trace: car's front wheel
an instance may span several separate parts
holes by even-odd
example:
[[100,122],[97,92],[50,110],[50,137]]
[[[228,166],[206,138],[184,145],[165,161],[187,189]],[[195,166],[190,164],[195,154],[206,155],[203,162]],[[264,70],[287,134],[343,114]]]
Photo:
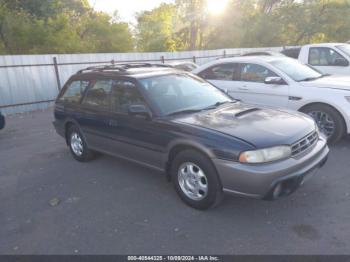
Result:
[[336,143],[344,136],[346,127],[342,117],[337,110],[329,106],[320,104],[308,106],[302,109],[302,111],[312,117],[315,121],[318,126],[320,131],[326,136],[329,143]]
[[190,206],[197,209],[207,209],[216,205],[221,201],[223,193],[221,185],[216,170],[208,157],[194,150],[188,150],[178,153],[172,163],[170,172],[171,172],[172,179],[175,188],[178,194],[183,201]]
[[80,131],[76,126],[71,126],[68,130],[67,135],[67,139],[70,150],[72,154],[75,159],[81,162],[85,162],[90,160],[94,157],[94,153],[89,149],[85,141],[83,136]]

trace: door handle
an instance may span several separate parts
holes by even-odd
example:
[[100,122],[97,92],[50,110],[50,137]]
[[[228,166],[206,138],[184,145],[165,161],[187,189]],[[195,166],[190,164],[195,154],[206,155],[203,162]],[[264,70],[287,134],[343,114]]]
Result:
[[240,87],[237,89],[245,91],[250,90],[248,88],[244,87]]
[[113,127],[118,127],[119,125],[118,121],[116,120],[109,120],[109,125]]

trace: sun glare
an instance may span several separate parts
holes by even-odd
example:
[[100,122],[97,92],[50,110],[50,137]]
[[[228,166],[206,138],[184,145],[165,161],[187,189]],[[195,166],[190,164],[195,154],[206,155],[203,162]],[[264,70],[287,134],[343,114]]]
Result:
[[207,6],[208,12],[214,15],[218,15],[222,13],[225,9],[227,5],[228,1],[229,0],[206,0],[207,4]]

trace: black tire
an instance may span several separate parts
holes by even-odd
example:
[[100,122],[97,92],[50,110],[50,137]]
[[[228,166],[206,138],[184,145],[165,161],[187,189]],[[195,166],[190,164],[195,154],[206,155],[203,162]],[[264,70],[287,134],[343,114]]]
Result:
[[[69,127],[66,134],[67,134],[67,139],[69,148],[71,153],[74,158],[75,159],[80,162],[86,162],[90,161],[95,158],[95,153],[89,149],[85,141],[84,137],[78,127],[74,125],[73,125]],[[81,154],[77,154],[73,149],[72,142],[72,138],[74,134],[77,134],[81,140],[82,144],[82,150]]]
[[[221,183],[218,176],[215,168],[212,163],[210,159],[204,155],[194,150],[186,150],[177,154],[173,160],[171,164],[170,172],[173,183],[176,191],[184,203],[194,208],[202,210],[208,209],[213,207],[219,204],[223,197],[223,193]],[[199,167],[205,173],[207,186],[208,190],[206,195],[203,199],[199,200],[194,200],[187,196],[181,188],[180,183],[178,177],[178,172],[181,165],[188,162],[193,163]]]
[[311,116],[310,113],[314,111],[323,112],[325,113],[331,118],[335,125],[335,127],[332,135],[328,137],[328,142],[329,144],[333,144],[339,141],[344,136],[346,131],[346,127],[343,119],[339,112],[337,110],[330,106],[321,104],[314,104],[316,105],[311,105],[304,108],[301,111]]

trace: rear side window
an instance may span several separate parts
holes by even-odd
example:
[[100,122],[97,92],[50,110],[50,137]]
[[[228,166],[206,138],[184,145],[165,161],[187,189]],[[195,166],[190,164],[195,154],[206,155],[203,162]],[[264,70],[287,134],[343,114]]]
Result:
[[89,89],[83,101],[83,105],[102,110],[109,110],[110,102],[110,96],[112,85],[112,80],[97,80],[93,86],[93,87]]
[[228,64],[222,64],[213,66],[199,73],[199,76],[205,79],[210,80],[224,80],[228,81],[237,80],[238,72],[238,68],[236,64],[230,63],[226,63]]
[[82,97],[85,90],[88,86],[89,85],[89,81],[72,81],[66,89],[62,96],[59,98],[59,102],[60,101],[71,103],[79,103]]

